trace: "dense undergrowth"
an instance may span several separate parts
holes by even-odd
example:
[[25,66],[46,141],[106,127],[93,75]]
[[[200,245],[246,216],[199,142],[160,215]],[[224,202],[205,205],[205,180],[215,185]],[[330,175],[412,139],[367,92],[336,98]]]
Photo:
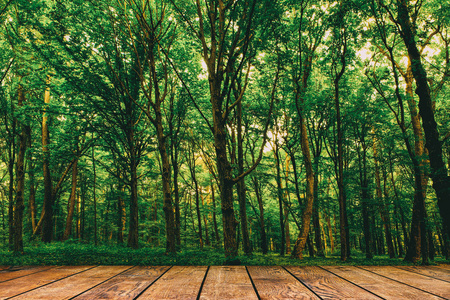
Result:
[[[136,250],[119,246],[98,246],[69,243],[53,243],[51,244],[41,244],[30,247],[25,247],[23,254],[15,254],[4,247],[0,248],[0,265],[220,265],[227,264],[223,252],[213,248],[182,250],[175,254],[166,255],[164,248],[151,248],[143,247]],[[390,259],[386,256],[376,256],[372,259],[367,260],[362,252],[352,252],[352,258],[345,262],[341,261],[338,252],[323,258],[306,256],[303,260],[293,259],[288,255],[282,256],[276,253],[270,253],[266,255],[255,253],[251,256],[240,255],[237,259],[243,265],[367,265],[410,265],[401,258]],[[445,258],[436,257],[433,263],[450,263]]]

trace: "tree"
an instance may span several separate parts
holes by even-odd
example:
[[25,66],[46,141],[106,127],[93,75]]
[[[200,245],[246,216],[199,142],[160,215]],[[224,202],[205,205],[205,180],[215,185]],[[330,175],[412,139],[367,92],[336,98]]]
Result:
[[[251,50],[253,36],[256,28],[262,25],[257,23],[263,10],[261,5],[257,6],[255,0],[242,3],[235,1],[210,1],[204,4],[197,0],[189,9],[194,11],[195,17],[192,16],[191,11],[182,11],[175,1],[171,1],[180,15],[188,24],[190,30],[200,43],[202,56],[207,68],[210,93],[210,110],[212,118],[212,122],[201,113],[214,137],[214,141],[218,174],[223,223],[225,256],[231,260],[237,255],[236,230],[237,223],[234,212],[233,201],[233,186],[254,170],[262,159],[262,152],[266,139],[267,125],[265,126],[263,136],[263,145],[255,164],[242,173],[234,177],[227,148],[228,137],[227,132],[228,119],[232,111],[243,99],[247,84],[250,67]],[[237,79],[241,76],[245,78],[241,93],[236,101],[230,102],[230,93]],[[198,17],[198,27],[191,22]],[[270,105],[268,115],[270,119],[272,105]]]
[[427,74],[423,66],[421,56],[416,44],[415,37],[409,14],[408,2],[405,0],[397,0],[397,18],[395,19],[400,28],[400,33],[408,52],[409,59],[411,62],[411,70],[416,82],[416,89],[415,91],[419,98],[419,109],[426,140],[426,148],[428,149],[431,169],[431,177],[433,181],[433,187],[438,198],[438,203],[446,234],[447,234],[447,240],[450,236],[450,219],[447,217],[450,213],[450,178],[443,160],[442,147],[434,115],[430,89],[427,79]]

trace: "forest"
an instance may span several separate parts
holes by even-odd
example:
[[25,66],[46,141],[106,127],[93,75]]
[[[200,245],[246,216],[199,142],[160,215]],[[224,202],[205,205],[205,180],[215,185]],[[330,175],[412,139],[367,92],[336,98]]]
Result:
[[168,255],[190,249],[218,251],[230,262],[240,255],[277,254],[297,259],[335,255],[343,262],[360,253],[367,259],[382,255],[414,263],[430,264],[438,256],[448,260],[450,251],[450,84],[450,0],[235,0],[0,0],[0,248],[20,256],[26,247],[71,243],[113,247],[161,249]]

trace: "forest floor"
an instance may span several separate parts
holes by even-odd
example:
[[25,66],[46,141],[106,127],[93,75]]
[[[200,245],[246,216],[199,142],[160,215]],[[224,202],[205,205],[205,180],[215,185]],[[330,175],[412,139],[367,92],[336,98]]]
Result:
[[[202,250],[195,249],[181,250],[175,254],[166,255],[164,248],[153,248],[143,247],[139,249],[131,249],[124,246],[106,245],[97,246],[66,242],[57,242],[49,244],[37,244],[31,247],[25,247],[23,254],[16,254],[8,250],[6,246],[0,247],[0,265],[9,266],[44,265],[142,265],[153,266],[176,265],[200,265],[207,266],[227,264],[224,255],[223,251],[211,248],[206,248]],[[250,256],[241,255],[237,257],[241,265],[252,266],[309,266],[356,265],[401,266],[413,265],[399,257],[391,259],[386,255],[377,255],[372,259],[366,259],[364,253],[354,251],[350,259],[345,262],[341,261],[338,251],[323,257],[306,257],[302,260],[294,259],[288,255],[282,256],[277,253],[264,254],[256,252]],[[431,264],[450,263],[450,261],[438,255]]]

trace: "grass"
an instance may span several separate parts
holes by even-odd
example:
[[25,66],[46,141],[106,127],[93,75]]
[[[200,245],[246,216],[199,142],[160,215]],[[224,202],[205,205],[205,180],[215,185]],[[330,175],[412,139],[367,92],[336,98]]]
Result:
[[[0,265],[222,265],[226,262],[223,252],[212,248],[207,248],[203,250],[193,249],[182,250],[175,254],[166,255],[164,248],[153,248],[143,247],[136,250],[119,246],[97,246],[66,242],[56,242],[49,244],[39,244],[24,249],[25,254],[15,254],[4,247],[0,249]],[[370,260],[366,260],[363,253],[354,252],[351,259],[345,262],[341,261],[337,252],[324,258],[314,257],[306,257],[302,260],[293,259],[288,256],[280,256],[279,254],[271,253],[264,255],[260,253],[255,253],[251,256],[240,255],[236,258],[244,265],[291,265],[295,266],[330,265],[412,265],[399,258],[391,259],[387,256],[376,256]],[[450,263],[441,257],[437,257],[433,263]]]

